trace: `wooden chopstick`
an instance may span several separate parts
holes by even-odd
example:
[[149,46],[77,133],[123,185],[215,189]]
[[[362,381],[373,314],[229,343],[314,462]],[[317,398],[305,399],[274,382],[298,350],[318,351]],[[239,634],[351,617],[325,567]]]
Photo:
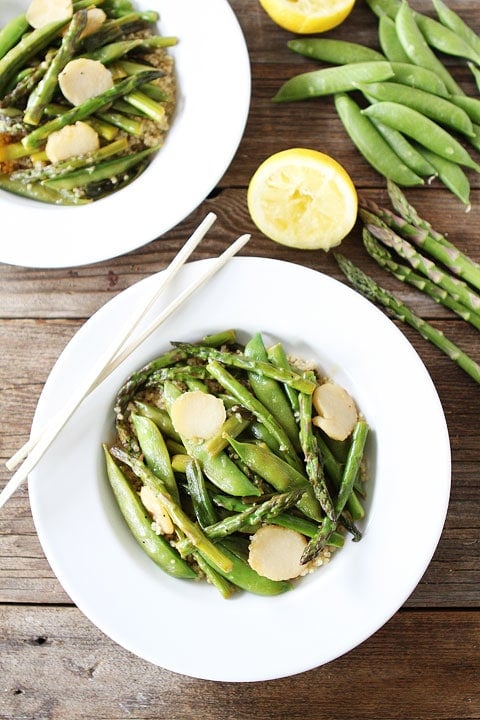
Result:
[[[10,479],[0,494],[0,509],[24,481],[43,456],[46,451],[83,400],[88,395],[104,380],[152,333],[171,315],[198,289],[204,284],[217,272],[249,241],[251,235],[242,235],[226,251],[213,262],[208,264],[205,272],[174,299],[159,315],[143,333],[126,347],[120,345],[120,349],[115,353],[109,353],[110,357],[104,363],[103,367],[98,369],[95,376],[91,375],[81,387],[81,392],[77,392],[70,400],[69,404],[58,413],[42,429],[26,459]],[[135,328],[129,325],[128,338]]]
[[[99,377],[130,336],[140,320],[156,301],[173,279],[216,220],[216,214],[209,213],[167,267],[162,276],[161,282],[147,302],[139,308],[122,328],[110,347],[102,354],[83,383],[76,396],[80,402],[93,388]],[[7,469],[12,470],[30,453],[49,427],[53,428],[64,414],[64,408],[33,436],[10,458],[5,462]]]

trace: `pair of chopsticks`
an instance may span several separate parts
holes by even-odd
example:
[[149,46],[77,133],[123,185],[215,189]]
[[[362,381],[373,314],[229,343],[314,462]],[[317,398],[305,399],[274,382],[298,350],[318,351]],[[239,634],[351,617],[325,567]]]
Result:
[[90,371],[69,398],[68,402],[15,453],[6,463],[7,469],[12,470],[23,462],[0,493],[0,509],[20,486],[40,460],[70,418],[86,397],[97,387],[170,316],[198,289],[202,286],[216,273],[249,241],[250,235],[242,235],[208,266],[206,270],[157,315],[150,325],[137,338],[129,339],[140,321],[151,308],[190,256],[216,220],[215,213],[209,213],[174,258],[160,277],[160,283],[154,292],[122,328],[118,335],[112,343],[101,355]]

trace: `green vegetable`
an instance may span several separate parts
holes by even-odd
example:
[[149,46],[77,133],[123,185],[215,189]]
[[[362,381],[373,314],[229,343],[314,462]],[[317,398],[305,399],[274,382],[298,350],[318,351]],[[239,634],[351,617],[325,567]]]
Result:
[[325,68],[297,75],[286,81],[281,87],[273,98],[274,102],[286,102],[295,101],[350,91],[355,89],[357,83],[387,80],[393,76],[393,71],[390,64],[385,61],[372,61],[352,63],[336,67]]
[[419,144],[447,159],[470,168],[480,171],[480,166],[471,157],[462,145],[449,133],[436,123],[421,113],[397,102],[382,101],[369,106],[361,112],[368,117],[376,119],[416,140]]
[[[107,454],[122,478],[122,486],[139,514],[140,532],[150,532],[163,549],[166,543],[177,557],[203,575],[226,599],[238,588],[265,595],[273,595],[294,587],[291,583],[271,581],[255,572],[247,562],[248,535],[264,525],[274,524],[297,531],[315,544],[313,556],[326,544],[331,548],[342,548],[347,531],[357,542],[362,534],[354,523],[365,515],[357,494],[364,495],[364,474],[357,472],[364,450],[357,442],[352,461],[350,442],[345,442],[345,463],[324,452],[323,432],[312,425],[312,394],[318,382],[314,371],[298,373],[291,366],[280,343],[268,349],[261,334],[255,334],[243,345],[239,344],[233,331],[208,336],[198,343],[171,343],[174,347],[131,375],[118,392],[114,408],[117,437]],[[209,439],[186,437],[174,429],[171,418],[176,418],[174,403],[187,391],[192,389],[214,394],[223,401],[227,416],[221,428]],[[168,533],[166,539],[153,532],[151,520],[142,503],[142,498],[148,506],[158,503],[158,520],[153,528]],[[295,422],[296,436],[289,440],[284,414]],[[167,514],[171,523],[160,521]],[[266,406],[271,400],[272,413]]]
[[403,186],[413,186],[423,184],[423,179],[407,166],[384,139],[371,120],[354,100],[347,94],[337,94],[335,98],[335,107],[346,131],[354,144],[370,165],[382,175]]
[[152,523],[136,492],[132,488],[121,469],[114,460],[105,445],[104,452],[108,477],[119,508],[129,527],[134,537],[151,559],[167,573],[176,577],[193,579],[197,576],[192,568],[182,559],[174,548],[163,537],[156,534],[152,529]]
[[427,340],[431,342],[455,362],[472,378],[480,384],[480,366],[442,333],[413,312],[408,306],[378,284],[370,277],[364,273],[350,261],[338,252],[335,257],[341,269],[355,289],[370,300],[383,306],[396,318],[408,324],[414,328]]

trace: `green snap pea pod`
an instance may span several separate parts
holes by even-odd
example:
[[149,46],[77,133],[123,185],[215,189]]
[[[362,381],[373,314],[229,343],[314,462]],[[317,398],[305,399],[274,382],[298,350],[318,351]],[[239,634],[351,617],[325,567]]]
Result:
[[322,515],[320,506],[313,493],[312,489],[308,484],[307,478],[289,465],[266,448],[252,443],[242,442],[229,438],[231,446],[243,462],[279,492],[284,492],[296,488],[304,488],[306,491],[298,503],[298,507],[309,517],[316,520],[320,519]]
[[64,35],[60,46],[42,78],[29,97],[24,115],[24,123],[31,125],[38,125],[42,117],[45,106],[50,102],[57,87],[59,74],[73,57],[77,49],[80,36],[87,24],[87,10],[83,9],[78,11],[74,14]]
[[449,160],[479,171],[480,167],[470,156],[463,146],[448,132],[439,125],[419,112],[396,102],[382,101],[369,106],[361,111],[365,116],[374,118],[416,140],[419,144]]
[[362,63],[352,63],[345,65],[330,67],[299,74],[289,79],[282,85],[273,98],[274,102],[286,102],[303,100],[316,97],[351,91],[355,89],[355,84],[359,82],[370,82],[386,80],[394,75],[390,63],[383,61],[371,61]]
[[302,450],[304,455],[307,474],[315,495],[321,506],[324,512],[331,520],[336,521],[337,519],[333,503],[326,482],[322,463],[320,457],[316,437],[313,432],[312,423],[312,396],[301,393],[299,395],[299,419],[300,429],[299,434]]
[[355,479],[358,475],[363,458],[366,443],[369,431],[368,423],[360,419],[356,424],[352,434],[350,448],[344,468],[343,474],[338,494],[335,500],[335,509],[338,514],[342,513],[354,488]]
[[432,71],[427,68],[416,66],[410,63],[392,62],[391,64],[394,74],[392,80],[430,93],[444,97],[449,97],[449,92],[441,79]]
[[[336,459],[328,445],[323,439],[320,433],[317,433],[316,437],[319,448],[326,473],[331,480],[334,486],[338,491],[343,474],[344,463],[343,465]],[[354,520],[361,519],[366,514],[358,495],[365,496],[365,490],[360,475],[356,476],[354,490],[348,500],[347,507],[349,513]]]
[[73,193],[61,194],[43,186],[38,183],[26,183],[21,180],[12,180],[8,174],[0,174],[0,189],[14,194],[40,202],[59,205],[81,205],[89,203],[89,199],[79,197]]
[[379,43],[382,50],[388,61],[406,63],[410,62],[409,58],[404,49],[398,37],[395,23],[391,18],[386,15],[382,15],[379,19],[378,30]]
[[20,40],[29,28],[29,24],[24,13],[10,20],[0,31],[0,59],[4,57],[8,51],[12,49]]
[[85,119],[112,101],[127,94],[143,84],[148,82],[161,76],[161,71],[153,70],[150,72],[140,73],[120,81],[111,88],[100,94],[90,98],[77,106],[70,109],[63,114],[51,120],[37,128],[23,138],[22,142],[26,148],[34,149],[40,146],[51,133],[77,121]]
[[246,358],[244,354],[229,352],[223,352],[214,348],[205,346],[205,344],[200,345],[196,345],[180,342],[173,342],[174,347],[179,348],[189,355],[200,358],[207,361],[216,361],[224,365],[235,367],[246,371],[259,373],[283,383],[289,384],[293,388],[303,392],[312,393],[315,389],[316,385],[302,377],[302,375],[292,370],[286,370],[277,367],[271,363],[254,360]]
[[143,462],[117,447],[112,447],[109,452],[113,457],[130,467],[143,484],[151,489],[160,500],[175,526],[190,540],[194,547],[204,555],[205,559],[209,558],[217,567],[227,571],[231,569],[231,564],[228,558],[224,556],[220,549],[211,542],[203,532],[198,524],[194,523],[167,491],[163,484],[147,467]]
[[218,362],[213,360],[208,363],[207,368],[210,374],[231,394],[237,399],[239,403],[256,416],[257,420],[265,425],[266,428],[279,444],[282,455],[289,464],[298,470],[302,471],[302,464],[289,437],[283,428],[277,421],[266,407],[240,382],[235,378]]
[[138,413],[152,420],[159,428],[164,435],[180,443],[181,441],[180,435],[175,430],[169,415],[167,411],[148,403],[137,400],[135,400],[135,406],[137,409]]
[[[267,352],[269,361],[276,366],[285,370],[292,370],[285,351],[281,343],[277,343],[270,347],[269,347]],[[285,392],[290,402],[294,414],[297,414],[299,409],[298,392],[289,385],[284,385]]]
[[204,529],[208,526],[212,526],[217,520],[217,516],[206,487],[205,480],[199,463],[195,459],[190,459],[186,466],[186,476],[189,493],[194,508],[195,514],[200,525]]
[[254,421],[250,423],[249,430],[253,438],[259,442],[265,445],[277,455],[281,455],[281,447],[279,442],[275,438],[267,429],[264,424],[258,421]]
[[429,68],[439,76],[451,94],[462,94],[462,90],[443,64],[436,56],[427,43],[420,29],[417,24],[414,14],[410,7],[406,2],[402,2],[396,15],[395,22],[398,36],[405,51],[412,63],[420,66]]
[[370,8],[379,18],[385,15],[393,19],[395,19],[397,13],[401,3],[401,0],[366,0],[367,4]]
[[[293,446],[298,453],[300,449],[298,426],[286,395],[283,390],[282,386],[275,380],[254,372],[249,372],[248,375],[250,385],[257,399],[269,410],[272,415],[283,428],[287,434]],[[267,352],[261,334],[257,332],[248,342],[245,347],[244,353],[247,358],[267,362],[268,358]],[[314,378],[311,382],[316,382]]]
[[47,47],[50,43],[68,23],[68,20],[55,21],[24,35],[0,60],[0,96],[2,96],[10,81],[15,76],[19,69],[25,65],[29,60],[42,50]]
[[464,95],[455,95],[450,97],[450,101],[459,107],[463,109],[474,123],[480,123],[480,100],[477,98],[471,97]]
[[368,98],[377,101],[395,102],[411,108],[440,124],[448,127],[467,136],[473,136],[474,132],[471,120],[467,113],[458,105],[449,100],[416,88],[408,87],[402,84],[393,82],[360,84],[359,87]]
[[207,562],[199,551],[193,551],[192,554],[200,569],[204,574],[210,584],[216,588],[224,599],[228,599],[233,595],[237,588],[225,578]]
[[[259,490],[223,451],[212,457],[206,449],[204,442],[193,441],[181,435],[181,440],[189,455],[198,461],[204,473],[211,482],[225,492],[238,496],[259,495]],[[174,401],[182,393],[172,382],[166,382],[164,386],[164,396],[169,411]]]
[[176,577],[192,579],[196,578],[196,573],[180,556],[177,552],[163,537],[156,534],[151,527],[152,523],[136,492],[131,487],[124,474],[111,455],[106,446],[104,446],[104,452],[108,478],[119,508],[129,527],[134,537],[149,557],[167,573]]
[[440,22],[454,32],[456,36],[461,38],[477,53],[477,57],[480,56],[480,36],[472,30],[472,28],[454,11],[450,8],[441,0],[432,0],[435,9],[439,18]]
[[[410,12],[413,16],[417,25],[429,46],[443,53],[473,60],[478,63],[480,55],[480,44],[479,39],[460,17],[453,11],[446,7],[444,3],[432,0],[441,22],[421,13],[414,11],[409,7]],[[390,19],[395,19],[403,3],[399,0],[367,0],[367,5],[380,17],[387,15]]]
[[337,65],[341,65],[358,62],[381,61],[385,61],[385,56],[381,53],[372,48],[352,42],[327,38],[302,38],[288,41],[287,44],[288,48],[297,53],[307,57]]
[[414,13],[415,20],[425,39],[429,46],[438,51],[445,54],[457,57],[471,60],[478,63],[480,60],[480,54],[463,38],[461,34],[451,29],[445,24],[439,22],[428,16],[418,13]]
[[237,555],[233,550],[233,545],[229,543],[228,538],[217,543],[223,553],[228,557],[232,565],[232,569],[227,572],[218,567],[209,559],[205,558],[220,574],[232,583],[242,589],[252,593],[264,596],[272,596],[280,594],[292,589],[292,584],[286,581],[275,581],[261,576],[253,570],[245,560]]
[[132,413],[131,418],[144,459],[147,465],[158,478],[163,482],[165,486],[177,503],[180,501],[178,489],[175,477],[172,468],[169,453],[164,439],[158,427],[153,421],[146,417]]
[[435,167],[429,163],[422,153],[414,147],[404,135],[398,131],[378,121],[372,119],[372,121],[378,131],[399,157],[413,172],[420,176],[433,176],[437,174]]
[[437,154],[432,152],[426,148],[422,148],[421,151],[427,162],[431,164],[435,169],[435,173],[441,181],[467,208],[470,207],[470,183],[468,177],[459,165]]
[[347,133],[358,150],[372,167],[383,176],[392,180],[401,186],[413,186],[423,184],[423,179],[411,170],[397,155],[368,118],[364,115],[362,110],[352,98],[346,94],[337,94],[335,98],[335,107]]

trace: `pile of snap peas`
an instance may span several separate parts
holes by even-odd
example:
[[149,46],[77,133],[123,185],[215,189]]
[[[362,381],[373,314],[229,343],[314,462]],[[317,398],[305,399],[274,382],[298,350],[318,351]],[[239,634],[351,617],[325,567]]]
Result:
[[[292,588],[295,581],[272,580],[259,575],[247,562],[249,537],[261,524],[276,524],[301,533],[308,540],[302,559],[307,571],[315,567],[336,548],[342,548],[347,533],[356,541],[362,539],[357,523],[364,518],[365,483],[367,478],[364,456],[369,427],[361,416],[346,441],[332,441],[312,423],[312,393],[318,383],[316,372],[295,366],[279,341],[268,348],[260,332],[241,344],[234,329],[207,336],[195,343],[173,343],[171,348],[131,375],[118,392],[114,405],[116,440],[111,446],[103,445],[108,479],[120,510],[137,542],[156,564],[173,577],[185,579],[206,578],[226,599],[239,589],[261,595],[276,595]],[[226,419],[219,432],[207,440],[189,439],[176,432],[170,415],[173,402],[183,391],[211,392],[224,401]],[[141,500],[141,486],[147,486],[161,502],[173,525],[173,532],[166,536],[159,531]]]
[[467,170],[480,171],[480,166],[469,151],[480,151],[480,98],[467,96],[438,55],[446,54],[466,60],[480,89],[480,37],[454,12],[441,0],[431,0],[439,20],[414,11],[406,0],[365,0],[378,18],[378,38],[381,51],[355,43],[327,38],[302,38],[288,41],[289,49],[307,57],[334,65],[296,75],[285,82],[274,96],[275,102],[289,102],[327,95],[333,95],[337,113],[347,133],[359,151],[375,170],[398,185],[408,187],[424,184],[426,178],[436,177],[468,207],[470,202],[470,185]]
[[[171,60],[165,49],[177,43],[177,38],[160,36],[154,27],[160,15],[155,11],[138,12],[129,0],[74,0],[72,19],[51,22],[36,29],[31,28],[24,14],[16,17],[0,30],[0,189],[43,202],[62,205],[82,205],[99,199],[125,186],[142,172],[163,143],[175,107],[175,83]],[[68,62],[77,58],[87,58],[98,61],[111,71],[114,81],[113,87],[75,106],[67,102],[57,87],[59,74]],[[100,147],[95,152],[50,163],[44,149],[49,135],[79,121],[87,122],[99,135]],[[82,37],[87,21],[87,10],[97,6],[106,14],[105,22],[92,34]]]

